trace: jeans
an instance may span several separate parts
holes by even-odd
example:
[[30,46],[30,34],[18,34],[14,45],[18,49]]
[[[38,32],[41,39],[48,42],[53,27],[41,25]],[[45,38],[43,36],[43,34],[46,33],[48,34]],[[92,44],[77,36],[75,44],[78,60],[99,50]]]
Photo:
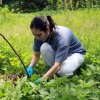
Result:
[[[59,74],[61,76],[65,75],[70,76],[72,76],[75,70],[76,70],[83,64],[85,57],[85,55],[78,53],[74,53],[70,55],[69,55],[66,60],[61,63],[61,69],[56,73]],[[55,52],[51,46],[51,45],[47,43],[43,43],[40,49],[41,53],[43,59],[47,66],[48,65],[50,67],[52,67],[54,64],[55,56]]]

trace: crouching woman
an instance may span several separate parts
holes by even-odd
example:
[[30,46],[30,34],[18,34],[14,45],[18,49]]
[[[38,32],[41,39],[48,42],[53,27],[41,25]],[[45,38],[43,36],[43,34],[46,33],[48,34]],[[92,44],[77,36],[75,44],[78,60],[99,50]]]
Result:
[[40,55],[41,54],[43,58],[44,62],[45,60],[46,65],[48,65],[49,69],[43,76],[42,78],[49,78],[55,74],[59,74],[61,76],[65,75],[69,76],[73,75],[73,74],[82,64],[84,62],[85,56],[86,51],[81,43],[74,34],[71,30],[66,27],[62,26],[56,26],[51,16],[43,17],[45,16],[38,16],[34,18],[33,18],[32,22],[31,20],[30,28],[34,37],[34,43],[33,47],[34,55],[30,64],[27,70],[30,76],[34,73],[34,67],[37,63],[39,61]]

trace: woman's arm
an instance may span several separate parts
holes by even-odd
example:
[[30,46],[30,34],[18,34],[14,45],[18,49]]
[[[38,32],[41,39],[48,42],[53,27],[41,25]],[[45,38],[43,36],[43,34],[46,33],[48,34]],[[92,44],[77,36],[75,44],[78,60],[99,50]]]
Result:
[[29,66],[35,66],[37,63],[40,57],[40,52],[34,52],[34,53],[33,57]]
[[60,70],[61,66],[61,63],[55,62],[55,63],[49,70],[43,77],[44,78],[49,78],[53,75],[59,70]]

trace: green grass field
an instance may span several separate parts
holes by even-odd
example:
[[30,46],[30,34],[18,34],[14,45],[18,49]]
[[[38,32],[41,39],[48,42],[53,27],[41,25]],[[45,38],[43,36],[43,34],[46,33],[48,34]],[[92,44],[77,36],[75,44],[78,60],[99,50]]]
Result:
[[[15,88],[13,85],[10,81],[10,80],[3,83],[1,81],[0,86],[0,99],[3,100],[99,100],[100,98],[100,11],[99,9],[95,9],[87,10],[89,9],[70,11],[69,10],[63,11],[42,11],[34,13],[27,13],[23,14],[19,13],[12,13],[6,8],[2,9],[0,9],[0,33],[2,33],[9,41],[20,55],[26,65],[28,65],[30,62],[33,55],[32,47],[34,38],[30,30],[30,22],[34,16],[43,15],[50,15],[53,17],[56,24],[59,25],[65,26],[71,29],[78,38],[82,43],[86,49],[87,53],[86,54],[86,59],[84,67],[86,67],[86,70],[82,69],[82,71],[81,75],[77,76],[77,75],[71,78],[62,77],[58,78],[55,76],[51,81],[42,83],[36,86],[32,83],[36,78],[42,76],[40,75],[44,73],[44,70],[46,66],[41,58],[35,69],[38,74],[33,75],[31,79],[29,81],[25,78],[22,79],[17,81],[17,85]],[[3,74],[6,75],[17,72],[24,75],[24,71],[22,65],[15,54],[14,53],[5,41],[0,36],[0,65],[1,77]]]

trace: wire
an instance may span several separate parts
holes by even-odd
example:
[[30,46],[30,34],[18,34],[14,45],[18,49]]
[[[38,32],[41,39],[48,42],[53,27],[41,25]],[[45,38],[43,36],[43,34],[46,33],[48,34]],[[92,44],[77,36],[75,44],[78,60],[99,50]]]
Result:
[[0,36],[3,37],[3,38],[9,45],[18,57],[22,64],[27,74],[27,78],[29,78],[30,77],[26,68],[24,63],[19,55],[10,43],[0,32]]

